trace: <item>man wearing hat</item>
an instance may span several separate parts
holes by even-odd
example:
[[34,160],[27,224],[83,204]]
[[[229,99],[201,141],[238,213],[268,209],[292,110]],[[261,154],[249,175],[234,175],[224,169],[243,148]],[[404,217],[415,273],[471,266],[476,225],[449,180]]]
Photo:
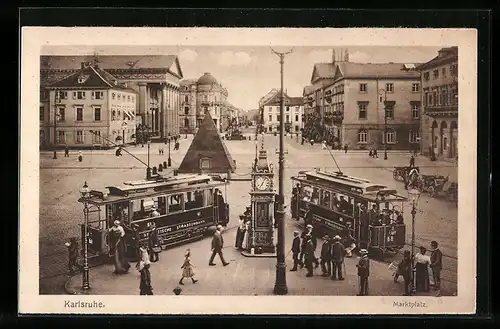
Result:
[[145,260],[141,259],[137,264],[136,267],[137,269],[140,273],[140,295],[153,295],[151,283],[151,274],[149,268],[150,268],[150,264],[149,260]]
[[356,265],[358,269],[359,285],[359,291],[358,296],[364,296],[368,295],[368,287],[369,269],[370,267],[368,255],[368,251],[365,249],[361,249],[359,252],[361,256],[357,265]]
[[294,264],[292,269],[289,271],[297,271],[297,267],[300,263],[301,268],[303,266],[302,262],[299,260],[299,256],[301,249],[301,240],[299,236],[299,231],[294,231],[293,236],[294,234],[294,238],[292,244],[291,252],[292,252]]
[[209,262],[209,266],[213,266],[217,265],[213,262],[216,254],[218,254],[224,266],[230,265],[229,264],[229,263],[225,261],[222,251],[224,242],[223,239],[222,234],[221,234],[223,229],[222,225],[218,225],[214,234],[213,237],[211,245],[212,253]]
[[344,280],[342,270],[342,266],[344,261],[345,249],[341,242],[341,238],[338,234],[334,238],[334,242],[331,248],[331,258],[332,264],[331,279],[335,281],[338,273],[338,280]]
[[312,241],[312,237],[311,234],[306,234],[305,238],[306,242],[304,247],[305,261],[305,265],[307,270],[307,274],[306,277],[312,277],[313,275],[313,263],[316,259],[314,253],[314,249]]
[[323,242],[321,250],[321,254],[320,259],[321,257],[320,265],[321,263],[322,276],[327,276],[331,275],[331,255],[330,251],[331,247],[331,242],[330,237],[326,234],[323,238]]
[[[313,248],[313,254],[316,249],[317,245],[317,240],[313,234],[313,226],[310,224],[308,224],[305,231],[303,231],[301,236],[302,240],[301,250],[300,257],[300,263],[304,263],[305,249],[306,239],[305,239],[308,234],[311,236],[311,240]],[[319,261],[314,257],[313,263],[314,262],[316,266],[316,269],[319,265]]]
[[148,237],[148,245],[150,253],[150,260],[151,262],[155,262],[159,261],[159,253],[161,250],[158,233],[156,226],[157,225],[153,222],[150,223],[150,228],[151,230]]

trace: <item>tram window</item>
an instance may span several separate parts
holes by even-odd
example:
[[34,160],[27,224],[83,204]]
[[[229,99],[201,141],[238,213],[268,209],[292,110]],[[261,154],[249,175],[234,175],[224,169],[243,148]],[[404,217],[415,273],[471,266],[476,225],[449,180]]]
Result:
[[213,204],[213,190],[211,189],[207,189],[203,191],[204,195],[204,206],[212,206]]
[[175,195],[170,195],[169,198],[169,202],[168,209],[169,213],[175,212],[182,211],[182,194],[177,194]]
[[302,200],[308,202],[310,202],[312,197],[313,190],[310,186],[304,185],[302,190],[301,197]]
[[322,193],[322,198],[321,205],[330,209],[331,207],[331,193],[328,191],[323,190]]
[[318,188],[314,188],[312,193],[311,202],[315,204],[319,204],[320,192]]
[[167,211],[166,210],[166,197],[164,196],[159,196],[156,203],[157,205],[157,210],[160,214],[161,215],[165,215]]
[[203,207],[204,203],[203,199],[204,199],[203,195],[203,191],[202,191],[196,190],[198,191],[188,192],[184,193],[185,203],[185,210],[187,210],[199,208]]

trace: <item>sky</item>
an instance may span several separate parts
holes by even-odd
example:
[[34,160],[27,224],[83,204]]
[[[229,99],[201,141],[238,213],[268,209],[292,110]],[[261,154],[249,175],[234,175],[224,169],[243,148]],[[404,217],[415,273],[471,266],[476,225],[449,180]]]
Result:
[[[85,55],[97,53],[103,55],[162,55],[173,54],[178,55],[184,79],[197,79],[206,72],[210,72],[228,91],[228,101],[240,109],[247,110],[258,108],[258,100],[274,88],[280,89],[280,70],[279,57],[271,52],[271,48],[264,46],[257,46],[253,47],[241,46],[230,47],[226,46],[97,46],[93,47],[85,46],[47,46],[42,49],[42,55]],[[308,47],[299,46],[291,48],[277,47],[275,51],[284,52],[293,49],[285,58],[284,71],[284,88],[291,97],[301,97],[304,86],[309,86],[314,64],[322,62],[332,62],[332,47]],[[406,63],[419,63],[426,62],[437,56],[437,51],[442,47],[401,47],[347,46],[342,49],[349,49],[349,62],[368,63],[381,63],[385,62]],[[338,55],[341,48],[336,46],[335,49]]]

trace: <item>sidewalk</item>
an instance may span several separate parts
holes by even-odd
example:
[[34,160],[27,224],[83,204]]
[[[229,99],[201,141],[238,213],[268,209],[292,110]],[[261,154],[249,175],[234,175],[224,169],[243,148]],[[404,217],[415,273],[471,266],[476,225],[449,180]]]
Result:
[[[172,290],[177,287],[182,272],[181,267],[185,250],[190,247],[195,274],[195,278],[200,281],[195,284],[191,283],[189,279],[185,279],[182,294],[187,295],[272,295],[274,285],[276,260],[272,258],[250,258],[242,256],[234,247],[236,229],[224,232],[225,243],[224,256],[230,264],[224,268],[219,258],[215,259],[216,266],[212,267],[208,266],[211,239],[207,238],[197,242],[164,251],[160,254],[160,262],[152,264],[151,269],[153,290],[156,295],[173,294]],[[345,267],[346,273],[344,281],[334,281],[321,275],[320,268],[316,269],[314,277],[306,278],[306,269],[295,272],[289,272],[292,265],[292,257],[289,253],[286,259],[287,267],[287,275],[288,295],[317,295],[328,296],[332,295],[351,296],[358,294],[357,279],[357,258],[346,258]],[[90,269],[90,284],[92,288],[89,294],[100,295],[139,295],[140,274],[134,267],[135,263],[130,263],[132,266],[128,274],[118,276],[113,273],[113,265],[105,265]],[[394,283],[387,264],[371,261],[370,274],[370,294],[378,296],[400,296],[403,291],[402,277],[398,283]],[[81,274],[71,277],[64,286],[68,294],[76,294],[80,293],[81,279]],[[290,250],[292,233],[296,226],[295,222],[287,222],[286,231],[286,250]],[[432,296],[437,293],[433,291],[422,295]]]

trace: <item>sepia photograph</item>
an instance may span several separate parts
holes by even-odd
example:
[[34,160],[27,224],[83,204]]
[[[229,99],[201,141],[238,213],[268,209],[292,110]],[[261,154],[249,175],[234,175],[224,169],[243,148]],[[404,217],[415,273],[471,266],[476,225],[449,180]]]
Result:
[[[146,40],[135,42],[149,29],[24,28],[23,75],[30,75],[30,82],[23,81],[21,113],[23,135],[21,165],[22,186],[20,227],[31,227],[29,235],[20,234],[20,310],[63,313],[157,313],[161,314],[234,313],[375,313],[472,313],[475,301],[475,235],[476,33],[472,30],[438,30],[434,31],[367,29],[259,29],[151,29],[151,38],[160,31],[167,36],[161,44]],[[324,30],[343,39],[325,37]],[[355,33],[363,38],[347,38]]]

